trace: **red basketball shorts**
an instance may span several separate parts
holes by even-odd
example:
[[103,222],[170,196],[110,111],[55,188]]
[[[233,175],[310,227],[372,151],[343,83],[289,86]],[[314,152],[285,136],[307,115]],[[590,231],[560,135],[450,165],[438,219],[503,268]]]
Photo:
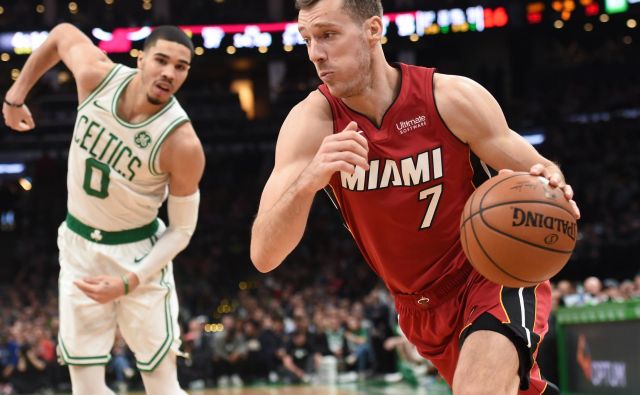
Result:
[[[500,327],[499,322],[503,323],[518,341],[514,342],[521,357],[521,380],[520,395],[535,395],[557,393],[541,376],[539,368],[535,360],[539,346],[548,329],[548,320],[551,304],[551,289],[548,281],[531,288],[507,288],[488,281],[466,263],[457,273],[442,279],[438,283],[417,294],[409,295],[395,295],[395,302],[399,317],[399,325],[411,343],[415,345],[420,354],[432,362],[447,382],[451,385],[463,340],[474,322],[485,313],[489,313],[499,321],[496,326]],[[526,361],[523,366],[522,356],[526,352]]]

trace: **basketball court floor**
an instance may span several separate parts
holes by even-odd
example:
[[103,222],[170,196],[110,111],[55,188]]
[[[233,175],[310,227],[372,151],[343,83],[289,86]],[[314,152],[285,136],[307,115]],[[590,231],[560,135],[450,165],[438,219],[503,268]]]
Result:
[[[349,384],[348,385],[328,386],[324,385],[310,386],[272,386],[241,388],[234,387],[188,391],[189,395],[450,395],[451,393],[447,388],[436,388],[428,389],[420,387],[417,388],[404,384],[383,385]],[[128,395],[145,395],[141,392],[129,392]]]

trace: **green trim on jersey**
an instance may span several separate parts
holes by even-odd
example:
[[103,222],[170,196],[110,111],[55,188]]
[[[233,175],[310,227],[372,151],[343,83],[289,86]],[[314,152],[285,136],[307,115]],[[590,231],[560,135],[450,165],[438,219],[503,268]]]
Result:
[[77,108],[78,111],[82,109],[85,106],[98,95],[113,78],[117,73],[117,71],[123,66],[120,64],[116,64],[103,79],[100,83],[90,94]]
[[125,88],[137,72],[134,72],[124,80],[117,89],[113,97],[112,102],[112,113],[115,120],[123,126],[134,129],[143,127],[149,124],[155,120],[169,110],[177,101],[174,96],[166,103],[162,109],[155,114],[148,118],[148,119],[137,124],[133,124],[121,119],[117,113],[117,104],[120,97]]
[[87,225],[68,213],[65,221],[68,228],[77,234],[89,241],[100,244],[111,245],[116,245],[136,242],[143,240],[152,236],[156,233],[159,226],[157,219],[146,225],[137,228],[121,231],[105,231]]
[[165,275],[167,271],[166,265],[162,270],[162,275],[160,280],[160,284],[167,288],[167,293],[165,297],[165,318],[166,336],[162,344],[153,356],[147,362],[136,360],[136,365],[141,372],[150,372],[154,370],[164,358],[170,349],[174,339],[173,332],[173,321],[170,308],[170,297],[172,293],[171,285],[164,281]]
[[109,362],[111,358],[110,354],[98,356],[76,357],[70,355],[65,346],[61,336],[59,334],[58,339],[60,347],[58,347],[59,355],[63,362],[67,365],[77,366],[78,365],[84,366],[91,365],[105,365]]
[[152,175],[159,175],[163,173],[157,169],[155,165],[157,156],[161,145],[168,136],[172,132],[179,126],[186,122],[191,121],[186,117],[180,117],[172,122],[164,131],[160,134],[151,150],[150,158],[148,164],[149,166],[149,170]]

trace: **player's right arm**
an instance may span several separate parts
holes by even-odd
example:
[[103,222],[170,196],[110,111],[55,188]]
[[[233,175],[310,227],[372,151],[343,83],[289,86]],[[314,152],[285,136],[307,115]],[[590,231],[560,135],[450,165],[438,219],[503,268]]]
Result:
[[62,60],[72,73],[76,81],[79,103],[83,100],[93,91],[112,68],[113,64],[103,51],[94,45],[88,37],[74,26],[67,23],[62,23],[53,28],[44,42],[27,60],[18,78],[4,96],[3,113],[6,125],[17,131],[26,131],[34,128],[35,124],[28,108],[24,103],[27,94],[43,74]]
[[352,121],[341,133],[333,134],[333,122],[329,104],[319,91],[314,91],[304,100],[293,108],[282,125],[276,147],[276,155],[274,168],[263,190],[257,215],[253,225],[250,250],[251,259],[257,269],[262,272],[268,272],[278,267],[297,245],[302,238],[313,199],[317,191],[325,187],[336,170],[353,174],[356,165],[368,170],[367,154],[368,150],[366,139],[357,132],[357,125]]

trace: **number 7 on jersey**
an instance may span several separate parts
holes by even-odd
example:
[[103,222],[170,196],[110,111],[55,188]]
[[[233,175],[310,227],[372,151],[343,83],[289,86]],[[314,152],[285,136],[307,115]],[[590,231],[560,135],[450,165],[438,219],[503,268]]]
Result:
[[441,196],[442,190],[442,183],[432,187],[421,191],[419,194],[419,201],[428,200],[426,212],[420,228],[420,230],[426,229],[430,228]]

